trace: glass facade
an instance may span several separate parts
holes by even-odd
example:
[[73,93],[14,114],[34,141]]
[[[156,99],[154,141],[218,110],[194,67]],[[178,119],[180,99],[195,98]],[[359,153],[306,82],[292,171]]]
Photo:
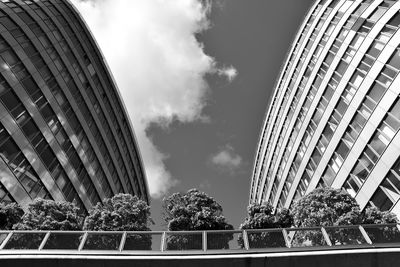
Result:
[[17,0],[13,1],[0,1],[0,168],[2,174],[0,178],[0,200],[28,203],[37,197],[76,202],[82,209],[86,210],[105,198],[121,192],[136,195],[149,203],[148,189],[141,158],[130,121],[120,96],[97,45],[81,18],[69,1],[64,0],[40,1]]
[[400,125],[399,79],[397,74],[400,70],[400,2],[388,0],[335,0],[327,1],[321,0],[314,3],[299,30],[280,75],[262,128],[254,165],[250,191],[250,203],[267,201],[275,207],[289,207],[293,201],[318,187],[328,186],[347,190],[362,206],[373,205],[386,210],[390,209],[400,213],[400,206],[396,206],[400,197],[396,167],[400,158],[400,136],[398,132]]

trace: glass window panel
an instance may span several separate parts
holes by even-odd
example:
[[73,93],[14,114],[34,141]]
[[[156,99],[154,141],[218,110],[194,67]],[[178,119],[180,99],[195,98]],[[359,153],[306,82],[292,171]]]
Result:
[[346,182],[343,186],[344,189],[354,198],[356,195],[357,191],[350,185],[350,181],[346,181]]
[[399,97],[396,101],[395,105],[391,108],[390,113],[391,114],[397,119],[400,120],[400,100]]
[[10,138],[0,146],[0,156],[7,162],[8,162],[14,159],[14,158],[20,151],[20,150],[16,143]]
[[376,41],[374,41],[371,47],[368,52],[368,54],[376,58],[377,58],[380,53],[383,49],[384,48],[384,44],[380,42]]
[[45,235],[45,233],[14,233],[11,237],[10,239],[5,246],[4,249],[38,249]]
[[357,89],[361,84],[365,76],[364,74],[359,71],[356,71],[352,77],[350,81]]
[[369,20],[370,20],[374,23],[378,21],[382,15],[386,12],[386,9],[384,8],[379,7],[370,15]]
[[376,133],[375,133],[370,142],[372,149],[380,155],[381,155],[386,148],[390,141],[383,135],[378,132]]
[[389,65],[393,67],[398,70],[400,70],[400,53],[398,49],[396,49],[393,55],[389,61],[388,64]]
[[365,36],[363,34],[359,33],[358,32],[351,43],[351,45],[352,45],[354,49],[358,49],[361,45],[365,38]]
[[352,172],[352,173],[364,182],[366,177],[367,177],[369,173],[367,169],[365,167],[361,162],[360,159],[357,164],[354,168]]
[[380,41],[381,42],[386,44],[390,39],[391,35],[386,34],[388,33],[383,33],[381,32],[376,39]]
[[385,193],[379,186],[376,191],[373,196],[372,195],[371,201],[376,207],[383,211],[390,210],[393,205],[394,204],[390,198]]
[[400,197],[400,195],[399,193],[396,189],[392,184],[389,179],[386,179],[382,181],[381,185],[380,185],[382,189],[393,201],[393,202],[397,202],[397,201]]
[[22,131],[23,131],[25,135],[28,140],[32,141],[32,140],[36,135],[40,133],[39,129],[38,128],[35,123],[34,123],[32,118],[30,118],[22,127]]
[[387,145],[388,145],[391,140],[394,136],[396,132],[391,128],[384,124],[382,124],[380,128],[383,134],[381,134],[379,135],[379,139],[381,139],[381,141]]
[[3,103],[7,108],[10,112],[11,111],[16,107],[20,105],[20,103],[19,99],[15,93],[11,90],[7,91],[7,92],[0,96],[0,98]]
[[64,173],[65,172],[61,172],[59,176],[56,178],[56,182],[60,189],[63,190],[65,186],[67,183],[67,179]]
[[336,173],[332,170],[333,169],[328,166],[326,169],[324,174],[322,178],[329,187],[332,184],[334,177],[335,179]]
[[389,172],[387,178],[394,187],[396,191],[396,192],[400,193],[400,177],[396,175],[390,171]]
[[19,60],[17,56],[14,52],[10,50],[6,50],[1,53],[1,55],[5,62],[10,66],[12,66],[18,62]]
[[368,96],[370,97],[376,102],[374,103],[378,103],[380,99],[386,91],[386,88],[379,84],[380,83],[375,82],[370,90],[369,89]]
[[385,124],[386,122],[388,126],[395,132],[397,132],[399,130],[400,126],[400,121],[396,118],[392,117],[394,116],[387,115],[385,119],[384,118]]
[[377,80],[381,83],[387,88],[388,88],[393,80],[391,77],[385,74],[385,69],[389,69],[386,67],[384,67],[383,72],[378,76]]
[[338,155],[340,155],[342,159],[346,159],[345,158],[347,155],[349,151],[349,148],[347,144],[342,140],[339,144],[336,150],[336,153],[337,151]]

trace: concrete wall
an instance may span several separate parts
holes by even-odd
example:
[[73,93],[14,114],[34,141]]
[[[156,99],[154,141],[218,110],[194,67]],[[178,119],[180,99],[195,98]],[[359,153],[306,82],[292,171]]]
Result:
[[68,267],[72,266],[81,267],[130,267],[135,266],[158,267],[254,267],[269,267],[273,266],[286,267],[358,267],[391,267],[400,266],[400,251],[396,250],[392,250],[380,251],[374,250],[371,252],[361,251],[357,252],[351,251],[332,254],[310,253],[285,253],[241,255],[205,256],[135,256],[109,256],[103,255],[97,256],[43,255],[0,255],[0,266],[27,267]]

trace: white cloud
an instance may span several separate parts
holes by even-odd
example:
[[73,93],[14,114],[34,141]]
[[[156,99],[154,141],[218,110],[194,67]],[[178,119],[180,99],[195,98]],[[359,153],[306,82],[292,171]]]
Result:
[[228,81],[230,82],[234,80],[238,73],[236,69],[232,66],[228,66],[230,67],[223,67],[219,69],[217,73],[221,76],[225,76]]
[[224,74],[230,81],[236,74],[232,66],[229,71],[218,70],[216,61],[204,53],[203,45],[196,40],[195,34],[206,30],[209,25],[208,16],[211,1],[198,0],[71,0],[82,14],[92,31],[112,71],[132,120],[144,161],[151,194],[154,197],[160,197],[164,194],[177,182],[168,171],[163,162],[166,156],[156,147],[146,131],[152,122],[167,127],[172,121],[177,120],[183,122],[206,121],[207,117],[202,114],[203,108],[206,104],[206,98],[209,88],[204,76],[208,73]]
[[233,148],[229,145],[227,145],[227,146],[219,150],[216,154],[211,157],[211,162],[218,167],[222,169],[225,169],[229,171],[232,171],[238,168],[242,163],[242,159],[240,155],[236,154]]

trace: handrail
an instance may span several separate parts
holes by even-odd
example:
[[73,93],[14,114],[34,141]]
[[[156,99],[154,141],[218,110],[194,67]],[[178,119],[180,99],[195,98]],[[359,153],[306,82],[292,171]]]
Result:
[[181,253],[207,253],[211,252],[230,253],[244,253],[250,251],[283,250],[291,250],[305,247],[309,249],[337,249],[344,246],[363,247],[387,246],[400,247],[400,224],[371,224],[367,225],[355,225],[291,228],[259,229],[225,230],[193,231],[58,231],[25,231],[12,231],[0,230],[0,255],[18,251],[24,251],[46,253],[57,251],[66,251],[74,253],[84,253],[96,251],[107,251],[107,253],[122,253],[138,251],[150,251],[162,253],[176,252]]

